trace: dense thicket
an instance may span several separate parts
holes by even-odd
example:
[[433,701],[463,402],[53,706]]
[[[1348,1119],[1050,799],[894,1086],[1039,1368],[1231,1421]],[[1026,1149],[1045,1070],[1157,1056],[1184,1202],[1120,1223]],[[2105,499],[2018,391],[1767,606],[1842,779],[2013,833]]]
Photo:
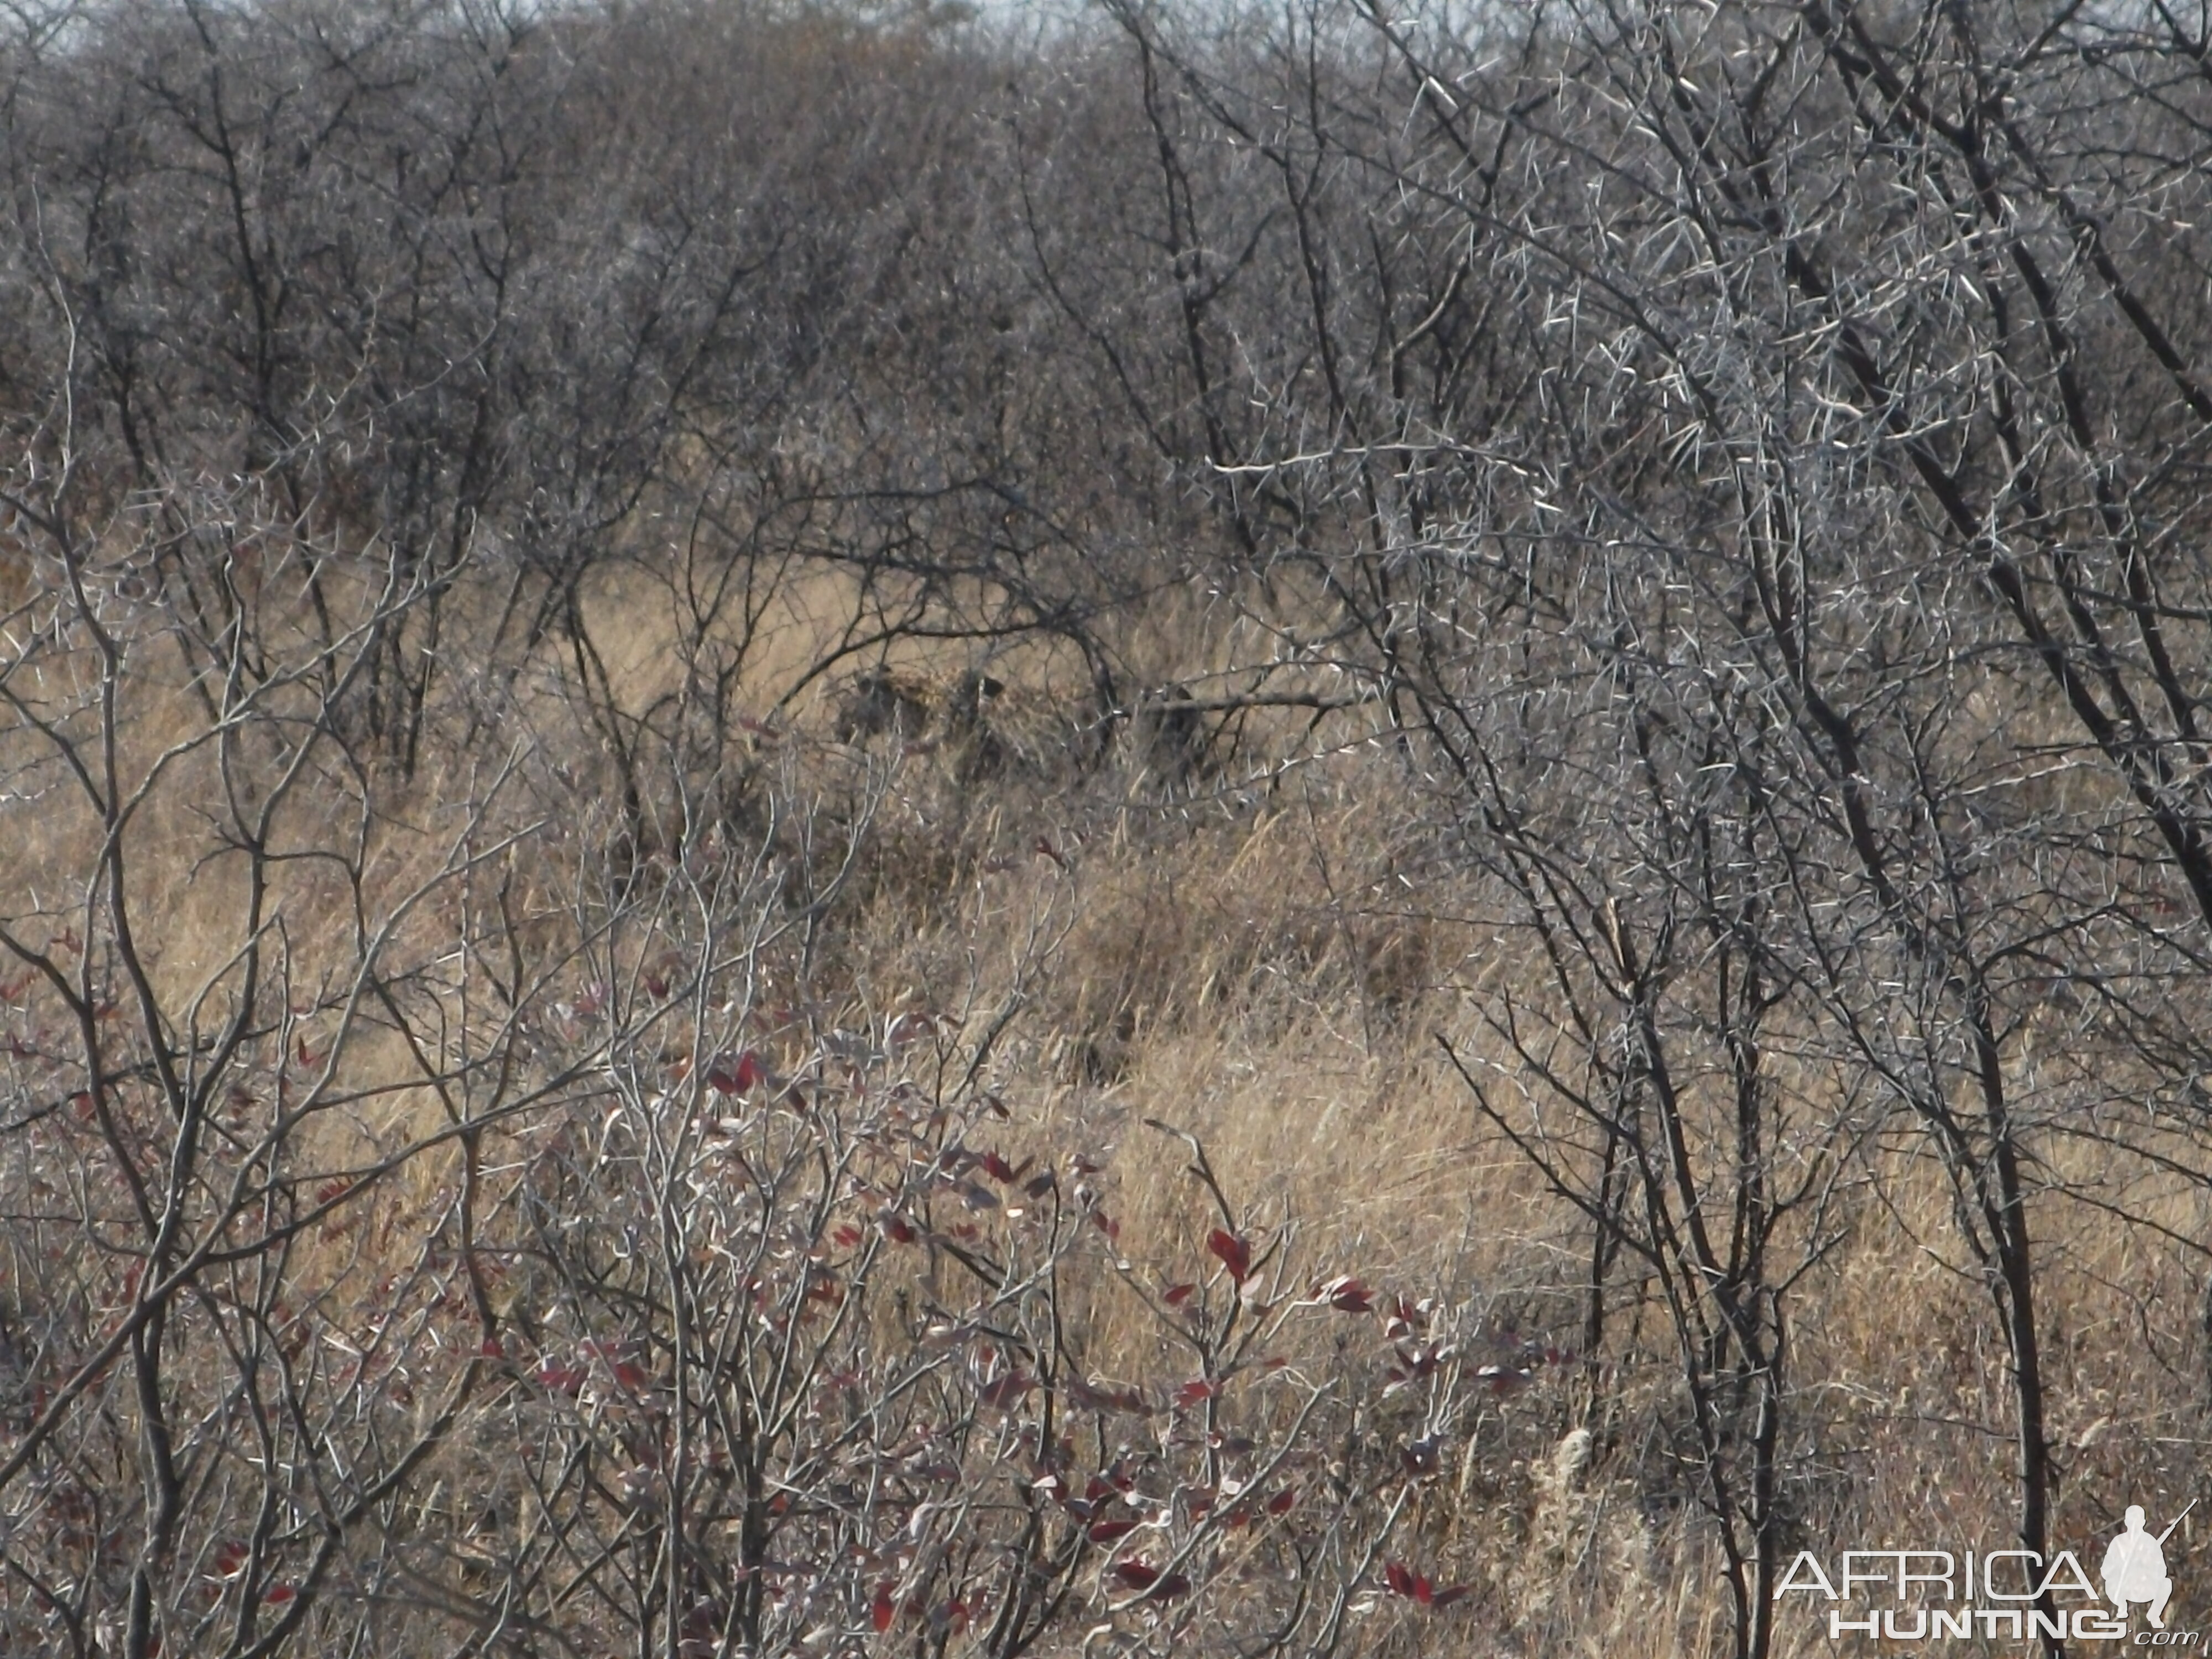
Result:
[[[2005,1441],[2011,1525],[2039,1553],[2107,1521],[2123,1486],[2185,1501],[2202,1441],[2204,1267],[2212,850],[2212,24],[2161,5],[1839,3],[1102,8],[1063,24],[669,3],[570,8],[125,2],[12,14],[3,55],[9,207],[0,240],[7,826],[37,854],[0,885],[0,943],[21,970],[7,1109],[13,1287],[0,1291],[0,1620],[91,1651],[720,1652],[1357,1647],[1364,1593],[1419,1602],[1389,1543],[1485,1387],[1412,1304],[1382,1311],[1395,1361],[1385,1396],[1322,1369],[1232,1433],[1213,1416],[1297,1300],[1257,1297],[1253,1222],[1205,1166],[1218,1306],[1134,1284],[1095,1191],[981,1178],[997,1043],[1052,973],[1042,923],[1004,983],[851,1050],[839,930],[896,875],[951,905],[984,863],[870,836],[896,785],[865,739],[927,739],[969,811],[1008,781],[1236,816],[1324,752],[1362,744],[1424,851],[1405,908],[1481,923],[1492,963],[1400,1033],[1441,1051],[1469,1119],[1516,1159],[1565,1261],[1544,1317],[1573,1334],[1577,1469],[1610,1459],[1714,1554],[1735,1653],[1775,1651],[1777,1575],[1832,1512],[1838,1408],[1798,1364],[1800,1307],[1849,1316],[1831,1264],[1870,1228],[1942,1258],[1973,1291],[1989,1352],[1941,1414]],[[1089,1372],[1071,1282],[1129,1289],[1194,1379],[1147,1463],[1105,1426],[1146,1401]],[[403,1399],[362,1336],[342,1364],[299,1322],[307,1283],[385,1322],[474,1320]],[[1162,1547],[1090,1595],[1107,1506],[1150,1480]],[[204,870],[222,878],[197,943],[141,937],[132,907]],[[2118,1370],[2056,1381],[2051,1306],[2100,1306]],[[348,1214],[419,1165],[439,1194],[418,1251]],[[921,1213],[1026,1195],[1031,1230],[990,1244]],[[928,1480],[1024,1458],[1019,1499],[975,1512]],[[2061,1387],[2166,1434],[2066,1441]],[[650,696],[623,665],[637,592],[661,596]],[[936,1083],[901,1072],[926,1024]],[[1362,1285],[1305,1304],[1364,1315]],[[889,1265],[922,1233],[926,1279]]]

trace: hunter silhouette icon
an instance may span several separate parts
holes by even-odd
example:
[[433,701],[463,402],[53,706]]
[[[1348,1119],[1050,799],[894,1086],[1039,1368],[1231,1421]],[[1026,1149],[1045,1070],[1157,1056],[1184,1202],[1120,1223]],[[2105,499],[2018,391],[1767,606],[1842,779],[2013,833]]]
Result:
[[2130,1505],[2124,1513],[2125,1529],[2110,1542],[2102,1562],[2101,1575],[2106,1596],[2124,1621],[2133,1601],[2148,1603],[2148,1620],[2153,1629],[2164,1629],[2164,1613],[2173,1588],[2163,1559],[2162,1544],[2193,1506],[2195,1499],[2154,1539],[2145,1532],[2145,1510],[2139,1505]]

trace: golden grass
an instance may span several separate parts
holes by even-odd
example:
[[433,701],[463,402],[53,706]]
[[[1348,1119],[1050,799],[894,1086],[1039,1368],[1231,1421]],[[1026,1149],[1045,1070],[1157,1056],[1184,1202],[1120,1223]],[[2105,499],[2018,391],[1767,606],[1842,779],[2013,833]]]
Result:
[[[1200,1257],[1204,1225],[1181,1143],[1144,1127],[1153,1117],[1199,1137],[1237,1201],[1295,1236],[1301,1278],[1356,1272],[1378,1285],[1451,1297],[1472,1336],[1534,1319],[1570,1346],[1587,1230],[1482,1121],[1432,1036],[1479,1044],[1483,1000],[1528,970],[1525,945],[1488,921],[1480,884],[1401,880],[1413,812],[1386,757],[1355,744],[1299,769],[1168,806],[1139,803],[1111,774],[1051,783],[1012,777],[980,792],[929,755],[881,750],[839,763],[888,778],[863,904],[835,945],[859,1020],[915,1007],[954,1017],[972,1037],[1018,996],[1023,1006],[991,1060],[991,1083],[1016,1110],[1009,1134],[1091,1150],[1133,1264],[1163,1275]],[[1791,1296],[1792,1371],[1820,1443],[1793,1471],[1802,1536],[1866,1543],[2002,1541],[2010,1522],[2004,1356],[1977,1270],[1959,1249],[1936,1173],[1900,1151],[1868,1165],[1887,1205],[1860,1204],[1846,1240]],[[1670,1398],[1668,1336],[1645,1305],[1629,1342],[1643,1360],[1597,1410],[1573,1366],[1497,1408],[1481,1468],[1472,1436],[1448,1496],[1428,1499],[1415,1528],[1437,1560],[1479,1582],[1510,1630],[1441,1627],[1424,1652],[1714,1655],[1726,1637],[1711,1559],[1686,1507],[1649,1501],[1656,1453],[1626,1433]],[[2035,1200],[2055,1431],[2064,1461],[2057,1535],[2084,1553],[2109,1527],[2114,1495],[2179,1499],[2197,1477],[2197,1283],[2177,1253],[2089,1206],[2053,1196]],[[533,769],[486,833],[522,828],[568,797],[572,833],[513,867],[507,900],[549,942],[579,927],[560,863],[606,809],[607,762],[578,731],[564,665],[549,642],[471,754],[449,749],[463,715],[441,708],[428,763],[410,780],[386,779],[365,848],[374,898],[418,884],[450,856],[455,812],[500,749],[535,742]],[[204,752],[173,765],[131,831],[132,902],[167,998],[206,983],[238,950],[239,861],[214,854],[204,809],[219,781]],[[618,711],[635,720],[681,690],[689,641],[674,586],[631,570],[596,582],[585,605]],[[854,617],[858,595],[831,577],[775,594],[743,644],[747,707],[768,713]],[[93,820],[62,790],[4,807],[13,916],[81,894]],[[274,895],[302,987],[343,965],[348,907],[327,870],[290,866]],[[363,1046],[354,1081],[389,1089],[333,1163],[434,1117],[393,1042]],[[175,676],[152,666],[133,681],[126,763],[134,772],[192,732],[198,712]],[[1219,617],[1186,595],[1164,617],[1146,671],[1162,683],[1205,675]],[[2177,1176],[2121,1196],[2131,1213],[2196,1238],[2212,1223],[2212,1196]],[[305,794],[287,830],[299,843],[349,833],[352,784],[336,773]],[[444,1156],[415,1164],[392,1197],[399,1212],[440,1212],[457,1174]],[[1070,695],[1067,665],[1044,653],[991,665],[1041,696]],[[458,604],[450,632],[457,660],[489,640],[491,604]],[[790,729],[820,744],[831,678],[793,703]],[[451,913],[433,908],[404,935],[407,951],[429,962]],[[1139,1324],[1106,1321],[1090,1334],[1104,1357],[1151,1340]],[[1784,1652],[1825,1650],[1807,1619],[1784,1632]],[[2212,1592],[2188,1580],[2174,1622],[2186,1627]],[[11,767],[33,741],[19,729],[0,734]]]

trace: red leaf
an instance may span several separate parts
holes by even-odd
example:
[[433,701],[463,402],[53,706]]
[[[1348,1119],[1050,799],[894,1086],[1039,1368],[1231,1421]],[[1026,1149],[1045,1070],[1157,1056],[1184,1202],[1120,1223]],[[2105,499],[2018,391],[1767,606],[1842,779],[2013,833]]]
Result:
[[1188,1409],[1218,1395],[1220,1391],[1219,1383],[1194,1378],[1182,1385],[1176,1391],[1175,1401],[1178,1409]]
[[1188,1592],[1191,1587],[1191,1582],[1187,1575],[1179,1572],[1169,1575],[1158,1580],[1153,1586],[1147,1599],[1163,1601],[1177,1597]]
[[1347,1313],[1364,1313],[1370,1311],[1374,1306],[1373,1293],[1358,1279],[1346,1276],[1340,1278],[1322,1287],[1322,1293],[1334,1309]]
[[616,1364],[613,1368],[614,1376],[617,1383],[625,1389],[633,1392],[643,1390],[647,1380],[647,1374],[639,1365],[627,1361]]
[[983,1386],[979,1392],[983,1403],[999,1409],[1006,1409],[1016,1403],[1035,1386],[1035,1378],[1018,1370],[1003,1376]]
[[1132,1558],[1116,1563],[1113,1570],[1114,1576],[1124,1585],[1133,1589],[1144,1590],[1154,1585],[1160,1579],[1158,1570],[1141,1559]]
[[1112,1542],[1126,1535],[1136,1528],[1138,1523],[1134,1521],[1124,1519],[1095,1522],[1087,1530],[1086,1536],[1092,1544],[1103,1546]]
[[890,1586],[887,1583],[878,1584],[875,1591],[872,1608],[872,1621],[873,1628],[878,1633],[887,1631],[893,1621],[896,1612]]
[[496,1359],[505,1358],[504,1347],[496,1337],[487,1337],[481,1345],[479,1351],[480,1357]]
[[1250,1273],[1251,1251],[1249,1242],[1222,1229],[1215,1229],[1210,1233],[1206,1243],[1207,1249],[1222,1262],[1234,1281],[1241,1286]]
[[1095,1224],[1109,1237],[1109,1241],[1118,1243],[1120,1225],[1103,1211],[1093,1211],[1091,1218]]
[[561,1367],[548,1360],[541,1364],[537,1374],[538,1382],[550,1392],[570,1394],[577,1392],[586,1379],[586,1373],[582,1369]]
[[290,1602],[296,1595],[296,1589],[288,1585],[277,1585],[269,1589],[263,1598],[265,1602],[273,1605],[281,1605]]
[[848,1224],[841,1225],[833,1231],[832,1241],[841,1248],[849,1249],[859,1244],[863,1237],[860,1229]]
[[1000,1154],[986,1152],[981,1158],[981,1164],[987,1174],[1002,1184],[1012,1184],[1017,1178],[1017,1172]]
[[1426,1607],[1439,1608],[1448,1607],[1467,1596],[1473,1589],[1473,1585],[1464,1584],[1441,1590],[1425,1577],[1396,1562],[1386,1566],[1386,1580],[1392,1593]]
[[1164,1299],[1169,1306],[1177,1306],[1190,1297],[1197,1288],[1194,1283],[1186,1282],[1170,1285],[1164,1293]]
[[726,1054],[719,1056],[710,1064],[706,1079],[717,1092],[725,1096],[747,1092],[766,1079],[767,1073],[765,1063],[755,1051],[747,1050],[733,1057]]
[[1296,1504],[1297,1495],[1296,1488],[1287,1488],[1268,1500],[1266,1508],[1268,1515],[1279,1516],[1287,1513]]

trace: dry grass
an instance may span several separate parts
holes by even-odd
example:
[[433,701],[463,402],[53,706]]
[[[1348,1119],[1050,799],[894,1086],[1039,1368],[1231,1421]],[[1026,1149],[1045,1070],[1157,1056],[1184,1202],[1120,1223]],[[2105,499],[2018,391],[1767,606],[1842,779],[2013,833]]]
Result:
[[[843,1020],[875,1023],[902,1009],[943,1014],[969,1040],[1012,1009],[989,1073],[1020,1136],[1090,1148],[1135,1272],[1164,1279],[1203,1249],[1182,1145],[1144,1127],[1153,1117],[1199,1137],[1237,1200],[1294,1233],[1302,1277],[1355,1273],[1389,1288],[1443,1290],[1472,1352],[1511,1331],[1572,1346],[1586,1241],[1581,1226],[1480,1119],[1432,1036],[1480,1043],[1484,1000],[1530,968],[1477,878],[1438,868],[1389,754],[1358,743],[1288,769],[1266,763],[1165,799],[1118,769],[963,779],[943,752],[830,741],[833,676],[774,710],[851,617],[854,596],[828,581],[776,597],[745,640],[686,636],[670,586],[633,574],[595,588],[587,606],[616,711],[637,726],[683,688],[685,659],[720,642],[743,662],[744,705],[775,722],[755,750],[815,771],[824,800],[868,779],[883,792],[858,896],[827,948],[851,990]],[[1666,1334],[1645,1302],[1601,1392],[1580,1366],[1563,1365],[1470,1425],[1454,1474],[1413,1517],[1425,1555],[1477,1584],[1484,1619],[1426,1638],[1424,1652],[1713,1655],[1727,1626],[1685,1485],[1651,1436],[1672,1395]],[[1858,1203],[1847,1237],[1791,1295],[1792,1364],[1808,1440],[1792,1466],[1796,1538],[1996,1545],[2010,1525],[2004,1358],[1978,1270],[1960,1255],[1936,1172],[1899,1152],[1858,1174],[1885,1201]],[[2053,1196],[2037,1204],[2057,1435],[2065,1448],[2057,1535],[2087,1556],[2122,1492],[2176,1509],[2198,1474],[2194,1287],[2177,1254],[2093,1206]],[[386,784],[362,848],[370,897],[407,890],[449,854],[453,803],[472,799],[495,751],[528,751],[517,786],[486,833],[560,822],[513,871],[507,901],[550,942],[574,924],[563,860],[616,824],[609,758],[578,732],[575,684],[551,643],[514,679],[494,725],[474,720],[475,684],[453,683],[419,771]],[[198,804],[218,782],[204,752],[173,764],[133,829],[134,904],[168,992],[205,983],[238,948],[236,873],[210,850]],[[382,1227],[331,1243],[324,1289],[335,1300],[416,1248],[390,1217],[442,1212],[457,1174],[445,1156],[411,1165]],[[48,902],[80,874],[89,822],[80,809],[37,803],[7,809],[13,890]],[[273,895],[303,987],[335,969],[348,924],[343,884],[304,865]],[[368,1043],[353,1062],[373,1096],[335,1164],[429,1118],[394,1044]],[[135,771],[190,732],[197,714],[174,677],[141,676],[126,763]],[[1192,600],[1162,623],[1153,672],[1161,682],[1201,676],[1215,619]],[[2212,1199],[2178,1176],[2113,1200],[2179,1235],[2203,1236]],[[301,842],[350,834],[353,784],[335,774],[305,795],[289,832]],[[1039,699],[1073,696],[1063,665],[1044,657],[990,665]],[[1102,1314],[1093,1349],[1141,1370],[1146,1328]],[[489,603],[455,616],[458,659],[489,634]],[[2174,1622],[2185,1628],[2207,1607],[2205,1587],[2187,1577]],[[1784,1631],[1784,1652],[1820,1648],[1809,1615]],[[432,958],[440,916],[428,913],[410,949]],[[912,658],[913,672],[963,669]]]

